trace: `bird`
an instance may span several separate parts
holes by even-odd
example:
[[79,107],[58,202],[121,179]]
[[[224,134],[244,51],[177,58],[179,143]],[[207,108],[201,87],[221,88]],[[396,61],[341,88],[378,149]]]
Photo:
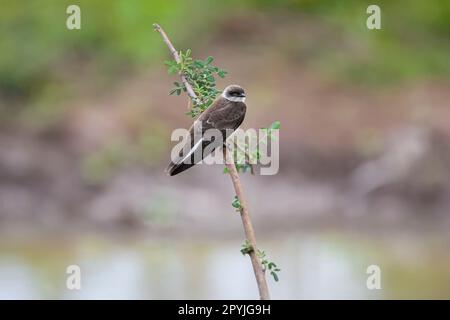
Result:
[[[241,86],[233,84],[226,87],[218,98],[204,111],[200,115],[194,122],[190,128],[187,141],[176,158],[171,160],[165,172],[170,176],[176,175],[190,168],[202,160],[217,148],[223,145],[228,137],[241,125],[244,120],[246,112],[246,103],[245,105],[246,94],[244,90]],[[214,131],[220,133],[222,139],[217,139],[214,135],[210,137],[212,128]]]

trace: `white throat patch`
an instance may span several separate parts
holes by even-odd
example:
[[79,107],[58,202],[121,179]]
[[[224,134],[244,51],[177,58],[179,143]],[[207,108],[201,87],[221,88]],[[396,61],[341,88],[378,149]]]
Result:
[[222,93],[222,97],[230,101],[235,102],[245,102],[246,97],[234,97],[229,95],[224,92]]

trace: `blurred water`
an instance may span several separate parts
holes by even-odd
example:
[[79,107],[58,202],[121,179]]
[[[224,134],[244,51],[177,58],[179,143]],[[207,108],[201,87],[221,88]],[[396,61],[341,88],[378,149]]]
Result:
[[[228,240],[220,241],[198,240],[115,240],[99,237],[89,237],[75,241],[37,241],[32,244],[12,245],[3,244],[0,250],[0,298],[7,299],[21,298],[26,299],[40,298],[47,299],[205,299],[257,299],[257,290],[248,258],[239,254],[240,242]],[[289,235],[261,242],[261,246],[282,269],[279,283],[269,279],[271,294],[274,299],[316,299],[321,298],[338,299],[360,298],[377,299],[400,298],[450,298],[450,256],[447,243],[434,236],[422,238],[412,235],[397,236],[393,238],[357,235],[338,235],[331,233],[319,233],[307,235]],[[66,266],[76,264],[81,267],[82,289],[70,291],[66,287]],[[366,286],[366,269],[371,263],[381,267],[381,290],[368,290]]]

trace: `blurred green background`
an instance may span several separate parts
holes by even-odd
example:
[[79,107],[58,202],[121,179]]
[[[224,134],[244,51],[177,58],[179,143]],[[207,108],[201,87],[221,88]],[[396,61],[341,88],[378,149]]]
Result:
[[[192,49],[195,58],[215,57],[215,64],[229,71],[227,77],[218,81],[219,89],[236,82],[247,88],[249,109],[243,128],[261,128],[276,120],[281,120],[280,172],[275,176],[243,176],[243,181],[256,225],[257,238],[272,259],[282,267],[281,283],[270,282],[273,298],[450,298],[449,246],[450,206],[450,1],[400,1],[263,0],[243,1],[103,1],[21,1],[1,0],[0,5],[0,213],[0,298],[256,298],[256,293],[249,262],[238,253],[243,237],[239,219],[231,206],[232,186],[220,167],[197,166],[182,175],[168,178],[163,172],[170,155],[170,131],[191,125],[185,114],[187,98],[167,95],[176,78],[167,74],[163,61],[169,59],[168,49],[151,25],[158,21],[179,50]],[[86,275],[82,291],[74,292],[65,289],[65,267],[70,264],[79,264]],[[378,264],[383,273],[382,290],[368,291],[365,285],[367,265]],[[366,29],[367,6],[374,3],[381,7],[382,30]],[[66,8],[73,3],[81,7],[81,30],[66,29]]]

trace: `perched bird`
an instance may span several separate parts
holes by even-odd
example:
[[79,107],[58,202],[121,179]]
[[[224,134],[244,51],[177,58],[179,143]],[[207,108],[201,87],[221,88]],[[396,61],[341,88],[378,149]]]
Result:
[[[165,171],[171,176],[175,175],[188,169],[209,155],[216,148],[223,145],[227,138],[240,126],[244,119],[246,111],[246,107],[245,100],[246,96],[243,88],[237,85],[229,85],[215,101],[198,118],[191,127],[189,131],[189,138],[185,145],[176,158],[172,160]],[[211,129],[214,129],[221,134],[221,139],[216,139],[210,136]]]

